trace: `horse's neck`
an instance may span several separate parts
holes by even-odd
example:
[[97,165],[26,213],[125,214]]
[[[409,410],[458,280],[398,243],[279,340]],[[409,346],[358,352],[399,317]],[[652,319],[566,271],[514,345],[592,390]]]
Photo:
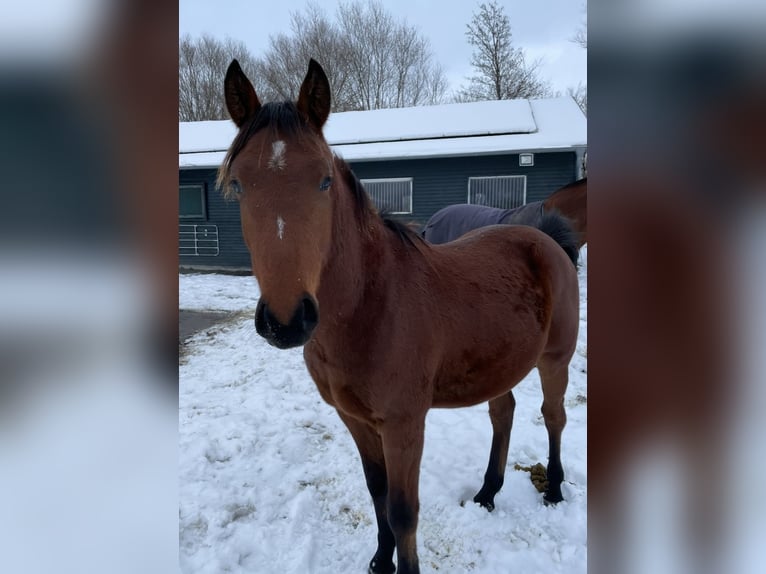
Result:
[[575,209],[584,204],[585,189],[584,185],[571,185],[560,190],[551,195],[549,199],[553,206],[563,209],[571,210]]
[[385,263],[387,259],[385,245],[386,236],[382,221],[378,217],[371,214],[364,220],[360,220],[352,198],[347,194],[336,208],[333,219],[332,244],[329,255],[324,265],[318,295],[318,301],[322,312],[328,312],[339,318],[347,318],[353,316],[363,302],[365,292],[371,284],[380,285],[385,278]]

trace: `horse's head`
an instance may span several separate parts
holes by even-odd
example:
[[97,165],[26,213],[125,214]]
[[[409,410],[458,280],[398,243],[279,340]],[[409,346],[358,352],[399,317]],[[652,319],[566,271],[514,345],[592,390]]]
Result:
[[322,135],[322,128],[330,112],[331,99],[329,82],[320,65],[312,59],[296,103],[286,102],[261,104],[252,85],[235,59],[229,67],[225,79],[225,99],[228,110],[239,131],[220,170],[219,183],[228,195],[236,197],[239,202],[243,235],[250,252],[253,272],[259,283],[261,294],[255,317],[256,331],[279,349],[299,346],[307,342],[318,322],[319,312],[316,296],[324,260],[330,248],[331,222],[331,201],[329,192],[333,176],[333,155]]

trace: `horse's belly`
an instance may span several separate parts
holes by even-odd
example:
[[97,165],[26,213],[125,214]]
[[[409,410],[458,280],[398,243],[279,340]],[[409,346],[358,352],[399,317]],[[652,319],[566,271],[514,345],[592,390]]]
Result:
[[465,369],[459,369],[440,373],[435,380],[432,406],[438,408],[450,408],[468,406],[482,403],[502,395],[509,391],[528,375],[536,363],[536,357],[530,357],[525,361],[513,364],[503,363],[478,363]]

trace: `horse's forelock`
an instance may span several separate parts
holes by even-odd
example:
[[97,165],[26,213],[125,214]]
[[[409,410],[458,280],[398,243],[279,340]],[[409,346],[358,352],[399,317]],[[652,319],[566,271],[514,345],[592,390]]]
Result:
[[271,102],[264,104],[253,118],[241,127],[226,154],[218,172],[217,187],[221,190],[226,198],[232,197],[226,186],[232,162],[241,152],[249,140],[257,133],[264,129],[270,129],[275,135],[279,133],[282,137],[299,137],[311,133],[311,129],[293,102]]

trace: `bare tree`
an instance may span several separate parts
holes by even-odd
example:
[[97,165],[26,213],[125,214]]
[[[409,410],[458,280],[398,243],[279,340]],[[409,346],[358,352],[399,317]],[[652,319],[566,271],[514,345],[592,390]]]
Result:
[[542,61],[538,60],[527,64],[523,49],[513,46],[511,29],[509,19],[502,7],[493,0],[489,3],[482,3],[467,26],[466,35],[468,42],[474,47],[471,63],[475,73],[469,80],[469,85],[458,92],[456,99],[460,101],[545,97],[551,94],[550,86],[537,76]]
[[271,38],[269,49],[257,68],[271,90],[282,99],[294,98],[304,76],[308,59],[312,57],[321,63],[330,80],[334,111],[358,110],[410,106],[436,103],[442,100],[446,91],[447,83],[443,70],[433,59],[429,42],[415,28],[396,20],[378,0],[369,0],[365,3],[358,1],[339,4],[335,22],[331,21],[317,5],[309,4],[303,13],[292,13],[291,34],[281,34]]
[[317,4],[308,4],[304,11],[291,13],[291,32],[271,36],[268,49],[262,58],[254,58],[242,42],[229,39],[221,41],[207,35],[194,39],[188,35],[181,38],[179,45],[179,117],[182,122],[228,118],[223,101],[222,87],[226,69],[233,58],[237,58],[254,85],[262,101],[295,99],[304,76],[309,59],[313,58],[321,63],[330,81],[334,111],[358,110],[434,104],[442,101],[448,87],[443,68],[434,60],[429,42],[416,28],[394,18],[379,0],[356,1],[340,4],[333,22]]
[[[587,50],[587,5],[583,3],[581,10],[583,14],[583,18],[580,24],[571,40],[582,48]],[[577,102],[583,112],[587,117],[587,86],[581,83],[575,88],[569,87],[566,92]]]
[[179,40],[179,121],[193,121],[223,119],[229,118],[224,106],[222,90],[223,81],[228,64],[234,58],[238,59],[246,73],[251,74],[255,72],[255,60],[242,42],[229,39],[222,41],[206,35],[194,40],[190,35],[186,35]]
[[441,65],[433,62],[428,40],[420,35],[416,28],[410,27],[405,24],[399,24],[395,29],[393,50],[388,54],[391,60],[394,76],[384,79],[387,85],[388,100],[385,107],[402,107],[407,106],[440,103],[447,89],[447,80]]
[[587,86],[579,82],[576,87],[571,87],[571,86],[567,88],[567,95],[573,98],[580,108],[587,117]]
[[343,60],[340,33],[337,26],[331,22],[320,8],[313,4],[308,4],[304,13],[295,12],[291,13],[291,34],[282,33],[270,38],[270,46],[264,57],[258,60],[257,71],[257,79],[263,82],[265,90],[257,92],[266,100],[275,99],[286,100],[295,99],[306,72],[309,59],[313,58],[321,63],[331,85],[333,102],[343,107],[343,91],[347,76]]
[[571,41],[575,43],[581,47],[587,50],[587,5],[583,3],[581,10],[583,14],[583,18],[580,24],[575,33],[571,39]]

